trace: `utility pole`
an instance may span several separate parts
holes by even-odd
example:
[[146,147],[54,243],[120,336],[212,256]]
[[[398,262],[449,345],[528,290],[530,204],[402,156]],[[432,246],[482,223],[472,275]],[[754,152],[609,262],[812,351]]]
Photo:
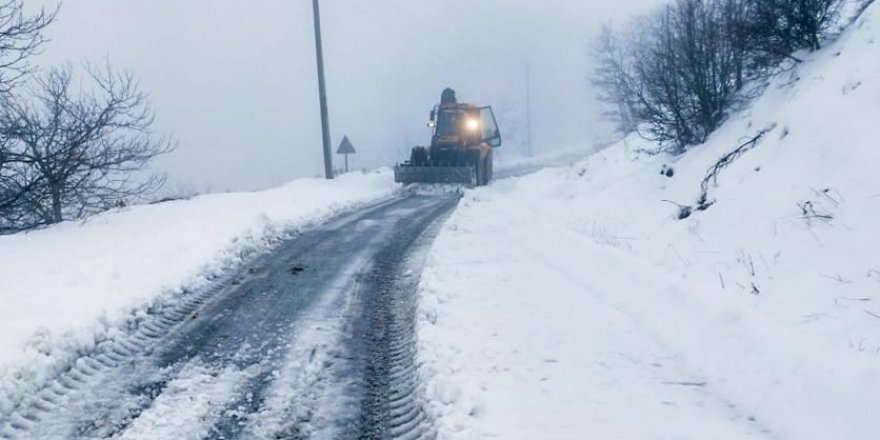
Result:
[[533,156],[532,143],[532,131],[531,127],[532,123],[531,112],[531,95],[530,91],[531,87],[530,82],[530,67],[529,63],[526,63],[525,68],[526,90],[526,112],[527,124],[526,128],[527,132],[527,149],[529,157]]
[[324,69],[322,44],[320,23],[319,0],[313,0],[314,26],[316,46],[317,66],[318,74],[319,96],[322,127],[323,145],[323,153],[325,173],[326,179],[333,179],[334,175],[331,152],[330,133]]

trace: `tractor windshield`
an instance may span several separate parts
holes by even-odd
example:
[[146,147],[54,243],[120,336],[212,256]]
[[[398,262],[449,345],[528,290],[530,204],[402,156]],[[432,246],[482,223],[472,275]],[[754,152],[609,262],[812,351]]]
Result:
[[441,137],[454,136],[459,135],[459,111],[456,109],[440,109],[437,119],[436,135]]

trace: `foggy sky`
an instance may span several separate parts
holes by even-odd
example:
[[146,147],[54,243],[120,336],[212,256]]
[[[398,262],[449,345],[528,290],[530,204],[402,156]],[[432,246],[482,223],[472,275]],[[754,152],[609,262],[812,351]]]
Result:
[[[331,128],[334,148],[345,133],[359,151],[352,161],[354,167],[389,165],[406,156],[411,145],[428,143],[427,114],[446,85],[456,89],[460,100],[494,106],[506,142],[499,154],[509,157],[524,153],[526,64],[531,71],[533,147],[538,153],[610,139],[609,127],[601,119],[586,77],[590,72],[589,44],[603,22],[622,22],[664,0],[554,0],[532,1],[496,0],[321,0]],[[155,130],[175,137],[179,144],[177,151],[158,160],[156,166],[169,174],[169,190],[220,191],[271,187],[297,177],[321,175],[322,167],[311,0],[67,0],[49,34],[51,41],[37,63],[46,66],[61,62],[104,61],[135,72],[150,95],[157,115]]]

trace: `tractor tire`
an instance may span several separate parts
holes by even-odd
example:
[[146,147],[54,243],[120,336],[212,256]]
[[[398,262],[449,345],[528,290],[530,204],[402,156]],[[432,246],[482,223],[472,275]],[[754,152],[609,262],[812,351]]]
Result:
[[486,186],[493,180],[494,176],[493,153],[490,149],[486,159]]
[[483,177],[483,174],[481,161],[478,157],[474,162],[475,174],[475,180],[474,185],[477,186],[481,186]]
[[477,186],[484,186],[488,185],[491,181],[493,177],[493,171],[492,154],[490,150],[486,157],[480,158],[478,156],[477,163]]
[[428,154],[426,148],[421,146],[417,146],[412,149],[411,153],[411,157],[410,161],[412,165],[417,166],[424,166],[428,164]]
[[475,175],[474,186],[481,186],[484,179],[484,174],[485,172],[483,164],[483,160],[481,159],[479,151],[469,151],[469,163],[474,167]]

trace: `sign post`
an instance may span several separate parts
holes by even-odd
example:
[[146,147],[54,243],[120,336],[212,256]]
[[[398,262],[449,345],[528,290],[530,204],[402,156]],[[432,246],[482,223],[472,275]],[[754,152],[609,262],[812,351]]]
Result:
[[352,144],[347,136],[343,136],[343,138],[337,150],[337,154],[341,154],[344,155],[345,167],[345,172],[348,173],[349,171],[349,162],[348,155],[357,153]]

